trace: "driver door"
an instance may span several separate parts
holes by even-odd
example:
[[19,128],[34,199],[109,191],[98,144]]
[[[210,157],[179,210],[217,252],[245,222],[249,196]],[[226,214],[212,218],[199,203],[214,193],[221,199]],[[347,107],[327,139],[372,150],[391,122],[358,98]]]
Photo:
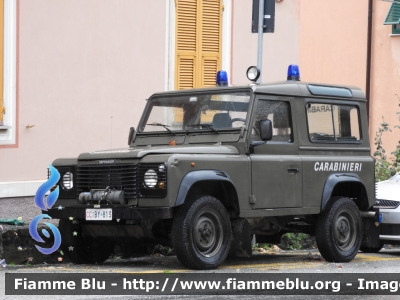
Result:
[[261,120],[269,119],[272,123],[273,129],[273,138],[265,144],[254,147],[254,153],[250,154],[252,171],[252,195],[256,195],[256,202],[252,209],[282,208],[293,208],[302,206],[302,161],[298,154],[298,147],[297,136],[294,132],[293,127],[293,117],[290,109],[293,98],[283,97],[264,96],[257,101],[257,107],[253,123],[252,141],[260,140],[259,133],[259,124]]

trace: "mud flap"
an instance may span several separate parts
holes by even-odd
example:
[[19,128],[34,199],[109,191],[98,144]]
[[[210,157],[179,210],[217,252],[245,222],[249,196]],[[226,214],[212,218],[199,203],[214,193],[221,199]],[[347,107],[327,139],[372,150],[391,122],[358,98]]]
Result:
[[230,247],[229,257],[252,257],[251,238],[251,228],[249,223],[246,219],[242,219],[238,218],[239,219],[231,219],[232,233],[233,233],[232,238],[231,249]]
[[361,247],[370,248],[377,248],[380,246],[379,233],[380,235],[379,220],[379,208],[371,208],[371,210],[369,211],[360,212],[362,217],[363,233]]

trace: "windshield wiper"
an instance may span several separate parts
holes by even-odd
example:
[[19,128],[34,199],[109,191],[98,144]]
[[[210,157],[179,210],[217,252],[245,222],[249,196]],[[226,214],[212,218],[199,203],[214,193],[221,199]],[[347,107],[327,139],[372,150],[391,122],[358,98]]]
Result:
[[215,132],[219,132],[212,126],[214,125],[210,124],[199,123],[197,124],[187,125],[187,127],[194,127],[199,126],[204,127],[208,129],[210,129]]
[[154,126],[159,126],[165,128],[166,130],[174,135],[176,135],[173,131],[168,128],[169,127],[171,126],[159,123],[149,123],[151,124],[147,124],[145,125]]

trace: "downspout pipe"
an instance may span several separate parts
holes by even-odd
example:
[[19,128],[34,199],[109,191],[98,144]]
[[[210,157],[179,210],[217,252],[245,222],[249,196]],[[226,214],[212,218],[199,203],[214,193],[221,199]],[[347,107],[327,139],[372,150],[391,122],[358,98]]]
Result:
[[368,17],[367,48],[367,52],[366,73],[366,90],[367,108],[368,122],[369,120],[370,113],[371,93],[370,91],[371,87],[371,67],[372,61],[371,63],[372,57],[372,34],[373,12],[373,0],[368,0]]

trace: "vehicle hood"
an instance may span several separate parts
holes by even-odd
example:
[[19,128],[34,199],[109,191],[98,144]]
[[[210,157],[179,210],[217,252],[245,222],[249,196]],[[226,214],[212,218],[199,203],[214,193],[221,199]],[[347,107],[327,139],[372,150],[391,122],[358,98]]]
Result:
[[181,145],[179,146],[172,146],[138,147],[134,147],[122,149],[118,149],[102,150],[90,152],[83,153],[79,155],[78,160],[110,159],[119,159],[140,158],[145,156],[149,154],[213,154],[236,155],[240,153],[237,148],[233,146],[219,145],[208,145],[200,146],[196,145],[192,146],[188,145]]
[[400,201],[400,182],[393,181],[387,180],[389,181],[380,182],[376,184],[376,199]]

